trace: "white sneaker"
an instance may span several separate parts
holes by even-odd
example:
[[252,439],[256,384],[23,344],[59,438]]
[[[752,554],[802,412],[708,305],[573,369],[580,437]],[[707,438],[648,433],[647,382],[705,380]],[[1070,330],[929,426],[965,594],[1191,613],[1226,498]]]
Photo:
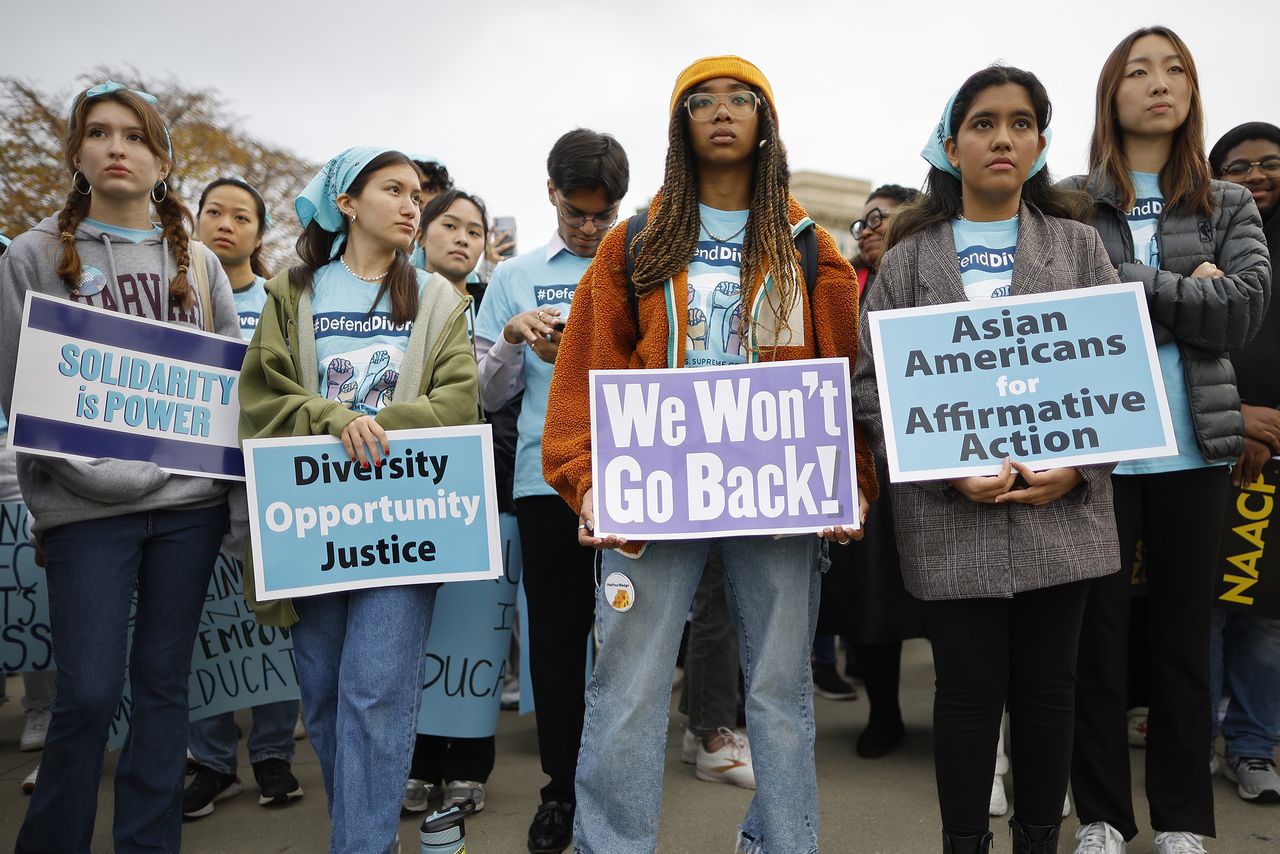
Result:
[[443,811],[462,803],[470,798],[474,803],[474,812],[478,813],[484,809],[486,800],[485,784],[477,781],[454,780],[445,782],[443,789],[443,800],[439,809]]
[[21,788],[23,793],[29,795],[33,793],[37,783],[39,768],[39,764],[22,780]]
[[1133,707],[1127,711],[1127,739],[1129,746],[1137,748],[1145,748],[1147,744],[1147,735],[1149,711],[1148,707]]
[[1155,848],[1156,854],[1207,854],[1203,844],[1204,837],[1190,832],[1162,832],[1155,835]]
[[296,740],[301,740],[306,738],[305,724],[301,713],[300,712],[294,725],[293,732],[293,738]]
[[1006,814],[1008,810],[1008,803],[1003,776],[999,774],[995,774],[993,780],[990,797],[989,806],[989,815],[993,817],[1002,816]]
[[1123,836],[1113,827],[1104,821],[1080,826],[1075,835],[1078,843],[1074,854],[1123,854],[1126,848]]
[[1229,781],[1236,782],[1239,796],[1246,801],[1257,803],[1280,803],[1280,774],[1277,774],[1275,763],[1268,759],[1252,758],[1228,758],[1225,767],[1225,775]]
[[1064,804],[1062,813],[1062,817],[1065,818],[1069,816],[1072,810],[1069,793],[1064,797]]
[[29,752],[43,750],[51,717],[51,709],[47,707],[37,707],[26,710],[24,726],[20,739],[20,751]]
[[698,779],[709,782],[727,783],[754,790],[756,785],[751,759],[749,742],[746,736],[724,727],[718,729],[722,744],[720,748],[714,751],[707,751],[699,738],[697,751],[695,775]]
[[686,727],[683,734],[681,753],[681,761],[685,764],[696,764],[700,739],[690,728]]
[[436,785],[421,780],[410,778],[406,783],[402,806],[403,811],[411,813],[418,813],[427,811],[433,803],[441,799],[441,793]]

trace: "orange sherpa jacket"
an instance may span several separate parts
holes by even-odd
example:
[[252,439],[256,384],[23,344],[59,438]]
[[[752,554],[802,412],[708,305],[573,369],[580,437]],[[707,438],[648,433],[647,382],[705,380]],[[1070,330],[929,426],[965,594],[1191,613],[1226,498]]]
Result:
[[[673,337],[668,298],[678,313],[689,303],[687,269],[672,279],[669,288],[653,288],[638,300],[639,330],[635,324],[628,300],[625,266],[626,227],[624,221],[615,226],[601,243],[594,259],[578,285],[559,349],[550,388],[542,445],[544,478],[578,514],[584,494],[592,486],[589,409],[589,370],[683,367],[685,353],[683,332]],[[764,304],[777,293],[772,289],[761,295],[764,276],[759,273],[744,295],[744,304],[758,320],[749,329],[758,346],[752,362],[846,357],[853,372],[858,351],[858,287],[855,273],[828,232],[817,225],[818,273],[811,301],[801,271],[796,270],[801,298],[788,317],[790,333],[773,331],[773,310]],[[879,494],[870,443],[859,432],[855,434],[857,480],[862,493],[870,502]],[[801,205],[792,197],[789,203],[789,218],[793,226],[808,217]],[[656,214],[659,198],[655,198],[650,209],[651,217]],[[683,330],[683,318],[678,319],[676,330]],[[779,337],[785,345],[772,346]]]

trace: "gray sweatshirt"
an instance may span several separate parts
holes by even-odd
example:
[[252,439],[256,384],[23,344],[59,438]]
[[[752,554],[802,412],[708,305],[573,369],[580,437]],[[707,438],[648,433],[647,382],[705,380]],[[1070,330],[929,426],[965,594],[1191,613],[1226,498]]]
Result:
[[[136,243],[83,223],[76,230],[77,249],[85,269],[80,296],[73,297],[54,269],[60,250],[56,217],[50,217],[16,239],[0,259],[0,407],[10,412],[25,292],[32,291],[140,317],[203,329],[203,314],[194,284],[195,304],[189,311],[170,306],[168,284],[177,267],[165,240],[155,236]],[[151,463],[105,458],[85,462],[19,453],[17,467],[22,494],[39,532],[64,524],[155,509],[192,509],[212,506],[225,501],[230,482],[170,474]],[[218,259],[206,249],[205,258],[213,303],[214,332],[239,339],[239,324],[231,287]]]

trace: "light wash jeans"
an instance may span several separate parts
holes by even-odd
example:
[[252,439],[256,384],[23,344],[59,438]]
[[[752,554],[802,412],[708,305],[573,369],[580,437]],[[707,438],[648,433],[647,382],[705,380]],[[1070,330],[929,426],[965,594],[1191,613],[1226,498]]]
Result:
[[1211,704],[1214,738],[1218,730],[1218,709],[1225,682],[1232,698],[1221,726],[1228,758],[1250,758],[1273,759],[1280,739],[1280,620],[1215,608],[1212,616],[1211,653]]
[[323,595],[293,600],[300,620],[293,628],[294,647],[308,739],[318,756],[332,822],[330,849],[331,854],[383,854],[395,848],[405,781],[408,777],[422,692],[427,638],[438,585],[406,585]]
[[[292,763],[295,750],[293,732],[299,711],[299,700],[286,700],[252,707],[252,728],[248,737],[247,746],[251,765],[272,758]],[[238,733],[233,711],[221,714],[190,722],[188,726],[188,749],[199,763],[221,774],[232,775],[236,774]]]
[[[598,592],[596,609],[603,642],[586,697],[586,715],[576,780],[575,848],[581,854],[638,854],[656,851],[672,675],[685,619],[706,562],[710,540],[651,542],[640,560],[605,551],[601,579],[620,571],[635,585],[634,605],[626,612],[615,611]],[[743,537],[718,539],[745,675],[748,731],[758,788],[740,827],[739,847],[748,854],[807,854],[817,850],[818,802],[814,756],[814,726],[809,659],[819,603],[819,539],[812,534],[785,538]]]

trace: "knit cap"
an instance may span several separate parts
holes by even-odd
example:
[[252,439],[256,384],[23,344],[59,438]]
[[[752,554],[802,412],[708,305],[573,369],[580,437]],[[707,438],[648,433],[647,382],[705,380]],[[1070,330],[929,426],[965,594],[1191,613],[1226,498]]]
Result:
[[770,109],[776,127],[778,123],[778,115],[771,87],[766,77],[754,64],[736,55],[722,55],[698,59],[682,71],[678,77],[671,97],[670,110],[673,114],[679,106],[680,96],[694,86],[711,79],[722,77],[732,78],[755,87],[760,90]]

